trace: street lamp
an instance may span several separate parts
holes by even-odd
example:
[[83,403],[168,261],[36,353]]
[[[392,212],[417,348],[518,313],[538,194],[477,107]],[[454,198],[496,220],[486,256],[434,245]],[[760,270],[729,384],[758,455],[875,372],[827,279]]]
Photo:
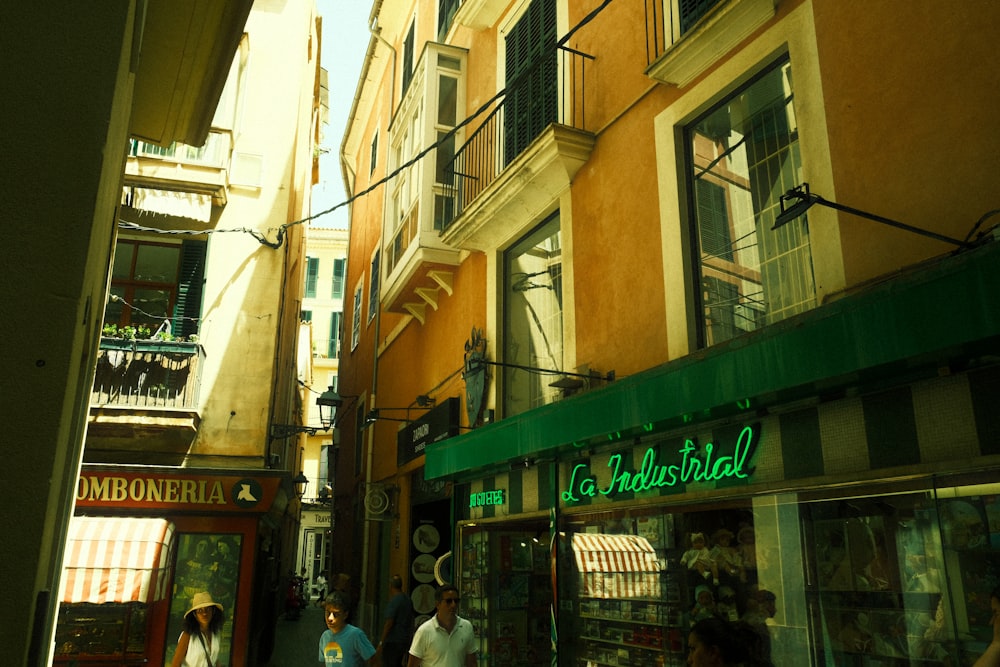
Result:
[[[321,426],[308,425],[272,424],[270,430],[270,436],[271,440],[287,438],[297,434],[304,433],[312,436],[321,431],[329,431],[335,424],[335,416],[338,409],[343,403],[343,397],[336,392],[331,385],[327,391],[323,392],[316,400],[320,415]],[[349,398],[357,398],[355,395]]]
[[309,481],[301,470],[292,481],[295,486],[296,493],[300,501],[303,497],[307,486]]
[[[971,247],[969,243],[934,232],[916,227],[855,208],[827,200],[820,196],[810,192],[808,182],[792,188],[780,197],[780,212],[776,219],[772,231],[779,228],[804,214],[808,209],[817,204],[900,229],[958,246],[960,248],[966,248]],[[787,207],[786,202],[795,202]]]

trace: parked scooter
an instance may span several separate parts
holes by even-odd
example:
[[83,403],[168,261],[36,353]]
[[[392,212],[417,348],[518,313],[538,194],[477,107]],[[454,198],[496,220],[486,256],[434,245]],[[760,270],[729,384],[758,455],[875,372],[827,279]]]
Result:
[[303,577],[290,573],[288,587],[286,592],[285,609],[285,617],[289,620],[298,620],[301,616],[302,609],[304,609],[307,603],[305,588],[305,581]]

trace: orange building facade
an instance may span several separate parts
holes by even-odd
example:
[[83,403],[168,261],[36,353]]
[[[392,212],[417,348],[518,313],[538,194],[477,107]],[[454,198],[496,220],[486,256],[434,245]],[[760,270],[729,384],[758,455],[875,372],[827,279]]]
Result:
[[402,574],[419,613],[432,614],[435,585],[454,582],[480,639],[480,664],[606,664],[684,664],[688,629],[705,613],[754,622],[776,664],[876,664],[966,661],[988,641],[982,598],[1000,579],[998,511],[1000,432],[988,406],[997,397],[996,202],[991,201],[1000,134],[984,129],[997,97],[987,26],[1000,22],[1000,11],[984,1],[961,6],[866,4],[864,10],[825,0],[410,2],[383,0],[372,7],[372,34],[341,153],[352,204],[339,391],[359,398],[340,427],[334,533],[357,547],[332,565],[361,581],[361,623],[377,628],[389,575]]

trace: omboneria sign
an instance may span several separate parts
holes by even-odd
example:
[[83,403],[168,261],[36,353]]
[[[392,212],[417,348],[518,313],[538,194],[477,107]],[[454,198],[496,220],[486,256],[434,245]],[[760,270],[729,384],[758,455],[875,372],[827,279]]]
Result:
[[568,489],[561,491],[562,501],[569,503],[580,501],[583,497],[610,496],[625,492],[638,492],[670,487],[691,482],[709,482],[733,479],[748,479],[755,469],[749,465],[759,441],[759,425],[745,425],[733,443],[723,447],[709,441],[701,448],[690,439],[686,439],[683,446],[662,463],[658,445],[646,448],[639,469],[628,469],[623,462],[623,456],[617,453],[610,457],[608,465],[612,472],[610,481],[604,486],[599,486],[595,475],[591,474],[588,463],[580,463],[573,468]]

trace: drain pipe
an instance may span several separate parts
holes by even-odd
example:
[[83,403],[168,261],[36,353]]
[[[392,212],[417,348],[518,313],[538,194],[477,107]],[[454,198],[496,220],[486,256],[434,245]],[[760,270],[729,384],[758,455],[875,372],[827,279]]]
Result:
[[[378,601],[373,591],[381,591],[381,586],[370,586],[370,545],[372,537],[372,523],[367,517],[367,509],[365,509],[364,535],[362,547],[362,583],[369,588],[364,595],[371,595],[370,617],[364,619],[374,631],[376,626],[375,607]],[[380,297],[375,315],[374,332],[373,367],[369,410],[377,403],[380,341],[381,301]],[[369,23],[369,28],[371,35],[385,45],[392,54],[392,88],[390,94],[390,110],[394,109],[394,103],[396,59],[396,50],[381,35],[381,29],[377,24],[377,19],[383,3],[379,0],[373,8]],[[368,443],[365,470],[365,493],[371,487],[374,456],[375,429],[373,426],[368,437]],[[365,80],[375,50],[371,48],[365,64],[361,81]],[[381,291],[381,276],[379,276],[378,284],[379,294]],[[361,85],[357,91],[360,95]],[[381,270],[382,263],[380,260],[379,265]],[[381,236],[377,241],[381,243]]]

